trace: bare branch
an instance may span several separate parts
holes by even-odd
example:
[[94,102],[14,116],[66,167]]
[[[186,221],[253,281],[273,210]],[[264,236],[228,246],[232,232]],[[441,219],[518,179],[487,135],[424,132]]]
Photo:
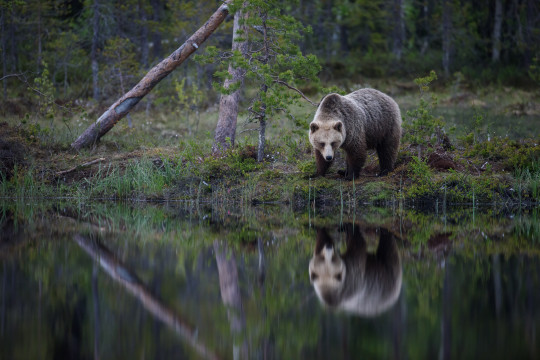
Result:
[[55,174],[58,176],[64,175],[72,172],[82,168],[87,167],[96,163],[101,162],[107,160],[104,158],[99,158],[94,160],[93,160],[76,166],[70,169],[58,172]]
[[21,73],[19,74],[9,74],[4,76],[0,78],[0,81],[4,81],[3,80],[11,77],[15,77],[19,78],[21,76],[25,74]]
[[240,131],[239,134],[240,134],[251,131],[259,131],[260,127],[256,127],[258,128],[250,128]]
[[303,92],[296,88],[297,87],[292,86],[285,82],[281,80],[274,80],[274,82],[278,83],[287,87],[292,90],[296,91],[298,93],[307,101],[312,105],[316,107],[320,106],[319,105],[319,103],[315,103],[311,100],[305,95],[304,96]]

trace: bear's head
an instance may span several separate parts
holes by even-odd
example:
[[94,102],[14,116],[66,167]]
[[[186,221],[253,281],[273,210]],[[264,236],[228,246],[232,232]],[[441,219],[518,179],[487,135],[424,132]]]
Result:
[[320,152],[323,158],[327,161],[332,161],[335,155],[335,151],[344,143],[346,134],[344,125],[334,111],[340,101],[340,95],[336,94],[330,94],[323,99],[310,125],[309,134],[309,138],[310,142],[315,149]]
[[327,305],[336,306],[340,300],[340,295],[345,282],[346,272],[345,262],[335,250],[333,243],[327,243],[320,249],[316,249],[314,254],[309,264],[309,272],[310,280],[319,298],[323,300]]

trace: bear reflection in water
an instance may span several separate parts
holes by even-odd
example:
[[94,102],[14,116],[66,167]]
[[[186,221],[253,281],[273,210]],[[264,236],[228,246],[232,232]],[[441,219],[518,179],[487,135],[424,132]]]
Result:
[[375,254],[367,254],[367,245],[358,225],[346,224],[342,227],[346,234],[346,253],[341,254],[326,229],[317,229],[317,240],[314,254],[309,264],[309,272],[310,280],[321,302],[331,308],[336,309],[363,316],[375,316],[384,312],[394,305],[399,297],[402,283],[402,270],[396,242],[391,233],[384,229],[379,229],[380,235],[378,247]]

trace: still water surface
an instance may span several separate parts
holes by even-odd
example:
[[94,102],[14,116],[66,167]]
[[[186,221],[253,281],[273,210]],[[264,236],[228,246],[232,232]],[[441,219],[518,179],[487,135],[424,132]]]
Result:
[[350,358],[455,359],[475,358],[506,359],[532,359],[540,357],[540,232],[537,210],[466,209],[426,212],[410,210],[370,208],[342,214],[340,209],[327,209],[315,214],[278,207],[263,207],[244,209],[205,209],[178,204],[137,206],[95,204],[73,209],[61,204],[38,206],[4,204],[0,209],[0,359],[168,359],[172,358],[251,359],[346,359]]

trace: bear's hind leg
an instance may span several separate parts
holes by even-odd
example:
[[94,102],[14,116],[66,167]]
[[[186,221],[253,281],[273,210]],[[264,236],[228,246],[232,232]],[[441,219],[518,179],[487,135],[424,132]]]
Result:
[[320,176],[324,176],[332,164],[333,161],[326,161],[322,155],[318,150],[314,150],[315,152],[315,157],[317,169],[317,173],[316,175]]
[[384,176],[393,171],[395,162],[396,161],[399,144],[399,140],[397,143],[392,139],[387,139],[379,144],[376,149],[378,155],[380,167],[380,172],[378,176]]

